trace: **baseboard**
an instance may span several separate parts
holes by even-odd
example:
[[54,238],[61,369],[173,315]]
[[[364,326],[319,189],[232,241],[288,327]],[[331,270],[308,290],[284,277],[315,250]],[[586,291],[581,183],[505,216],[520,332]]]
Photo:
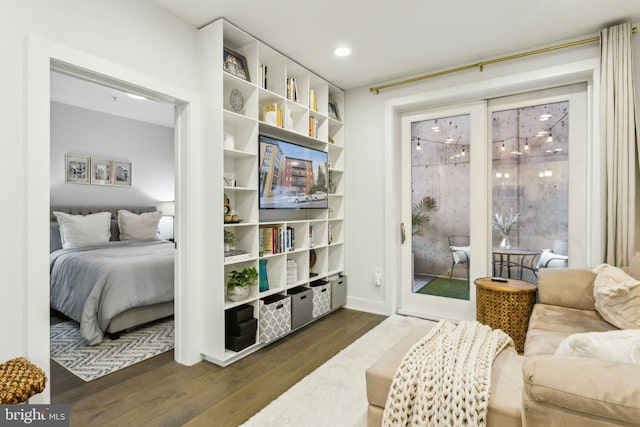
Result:
[[351,309],[374,314],[386,315],[388,316],[394,314],[386,306],[385,302],[353,297],[347,296],[347,303],[344,307]]

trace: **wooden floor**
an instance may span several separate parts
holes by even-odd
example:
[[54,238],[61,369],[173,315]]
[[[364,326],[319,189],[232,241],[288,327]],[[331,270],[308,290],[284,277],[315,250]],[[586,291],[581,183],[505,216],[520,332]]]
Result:
[[339,310],[227,367],[223,368],[208,362],[202,362],[190,367],[175,363],[172,351],[87,383],[67,371],[55,362],[51,362],[51,383],[52,403],[70,403],[70,426],[120,426],[124,425],[145,426],[237,426],[245,421],[297,382],[386,318],[382,316],[345,309]]

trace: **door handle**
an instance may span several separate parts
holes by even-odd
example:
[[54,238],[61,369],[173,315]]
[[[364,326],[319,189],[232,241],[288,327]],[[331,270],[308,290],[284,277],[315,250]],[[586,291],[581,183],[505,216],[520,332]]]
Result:
[[405,244],[404,243],[406,239],[406,235],[404,223],[401,223],[400,227],[401,237],[401,244]]

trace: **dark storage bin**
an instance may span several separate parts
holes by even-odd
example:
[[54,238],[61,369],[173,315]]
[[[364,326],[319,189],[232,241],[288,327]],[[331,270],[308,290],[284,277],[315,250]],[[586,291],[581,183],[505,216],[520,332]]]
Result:
[[256,343],[256,337],[255,333],[248,335],[238,336],[234,336],[227,334],[225,336],[225,347],[230,350],[238,352]]
[[240,323],[226,322],[226,334],[238,337],[240,336],[253,335],[254,337],[257,330],[257,326],[258,322],[256,318],[252,318]]
[[225,315],[225,321],[228,323],[241,323],[252,318],[254,313],[254,307],[248,304],[244,304],[239,306],[226,310]]
[[256,335],[258,323],[257,319],[253,317],[254,306],[246,304],[225,311],[225,347],[230,350],[235,351],[240,351],[256,343]]
[[347,297],[347,280],[346,276],[341,275],[336,279],[330,280],[331,284],[331,309],[333,310],[346,304]]
[[291,298],[291,328],[295,329],[308,323],[312,320],[313,300],[313,294],[311,288],[301,287],[298,287],[291,289],[287,292]]

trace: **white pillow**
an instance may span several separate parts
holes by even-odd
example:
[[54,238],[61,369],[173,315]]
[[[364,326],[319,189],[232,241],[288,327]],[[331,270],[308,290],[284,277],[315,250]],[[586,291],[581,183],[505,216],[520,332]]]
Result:
[[159,240],[159,233],[158,226],[159,222],[162,217],[162,212],[158,211],[139,214],[135,214],[125,210],[118,210],[118,224],[120,232],[120,240]]
[[594,283],[594,289],[595,307],[599,314],[608,322],[620,329],[640,329],[640,282],[628,275],[622,269],[606,264],[602,264],[593,269],[593,273],[597,274]]
[[594,358],[609,361],[631,363],[640,363],[640,329],[635,329],[631,330],[621,330],[602,332],[595,332],[574,334],[564,339],[560,344],[555,353],[558,356],[572,356],[588,358]]
[[111,212],[103,212],[86,215],[74,215],[61,212],[53,212],[57,219],[59,225],[62,247],[66,249],[95,244],[109,242],[111,235],[110,228]]

